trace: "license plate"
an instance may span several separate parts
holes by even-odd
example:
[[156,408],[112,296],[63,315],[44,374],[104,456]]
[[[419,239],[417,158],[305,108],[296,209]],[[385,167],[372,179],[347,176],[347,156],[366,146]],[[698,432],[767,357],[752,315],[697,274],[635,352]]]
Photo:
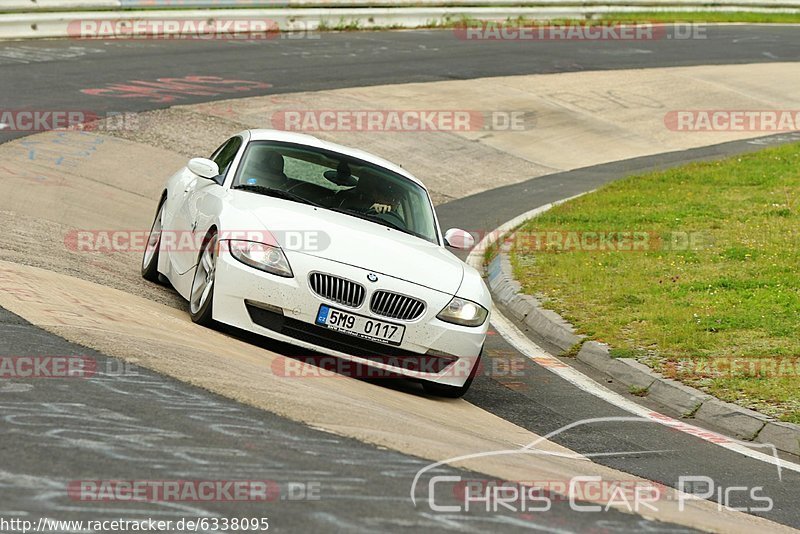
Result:
[[405,326],[381,321],[371,318],[329,307],[321,304],[317,315],[316,324],[333,330],[364,339],[395,345],[400,345],[404,334]]

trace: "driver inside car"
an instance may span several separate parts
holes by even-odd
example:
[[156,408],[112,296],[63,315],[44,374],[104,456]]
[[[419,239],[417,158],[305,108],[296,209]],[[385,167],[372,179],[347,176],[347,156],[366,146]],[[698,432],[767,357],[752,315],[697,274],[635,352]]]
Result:
[[397,213],[398,200],[397,195],[393,189],[392,184],[374,177],[367,175],[360,177],[355,188],[347,192],[347,195],[340,205],[340,208],[367,213],[372,211],[380,214],[392,212]]

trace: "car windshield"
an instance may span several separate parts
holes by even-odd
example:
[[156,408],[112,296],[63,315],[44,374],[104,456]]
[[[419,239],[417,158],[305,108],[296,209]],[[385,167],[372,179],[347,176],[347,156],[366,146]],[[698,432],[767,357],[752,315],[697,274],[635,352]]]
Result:
[[383,225],[438,244],[433,208],[427,192],[413,181],[386,168],[335,152],[307,146],[271,141],[253,141],[247,147],[232,187],[270,196],[311,204]]

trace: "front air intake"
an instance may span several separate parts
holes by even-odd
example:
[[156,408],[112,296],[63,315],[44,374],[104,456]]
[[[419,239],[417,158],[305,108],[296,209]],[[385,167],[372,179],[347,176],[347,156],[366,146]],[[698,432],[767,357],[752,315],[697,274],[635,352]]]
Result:
[[323,298],[348,307],[357,308],[363,304],[366,292],[364,286],[352,281],[332,275],[314,272],[309,277],[309,281],[312,291]]
[[374,293],[370,305],[371,310],[376,314],[395,319],[409,321],[414,320],[421,316],[425,309],[425,305],[423,301],[412,297],[387,291],[379,290]]

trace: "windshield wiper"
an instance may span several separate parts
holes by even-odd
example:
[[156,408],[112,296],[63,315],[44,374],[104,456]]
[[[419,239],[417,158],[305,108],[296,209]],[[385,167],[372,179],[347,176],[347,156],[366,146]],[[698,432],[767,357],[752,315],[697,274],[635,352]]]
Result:
[[249,191],[265,195],[315,206],[320,206],[320,205],[308,199],[290,192],[282,190],[259,185],[245,184],[241,184],[233,187],[232,189]]
[[382,218],[378,215],[373,215],[348,209],[338,208],[328,208],[332,211],[346,214],[383,225],[410,235],[417,237],[422,237],[417,234],[397,224]]

